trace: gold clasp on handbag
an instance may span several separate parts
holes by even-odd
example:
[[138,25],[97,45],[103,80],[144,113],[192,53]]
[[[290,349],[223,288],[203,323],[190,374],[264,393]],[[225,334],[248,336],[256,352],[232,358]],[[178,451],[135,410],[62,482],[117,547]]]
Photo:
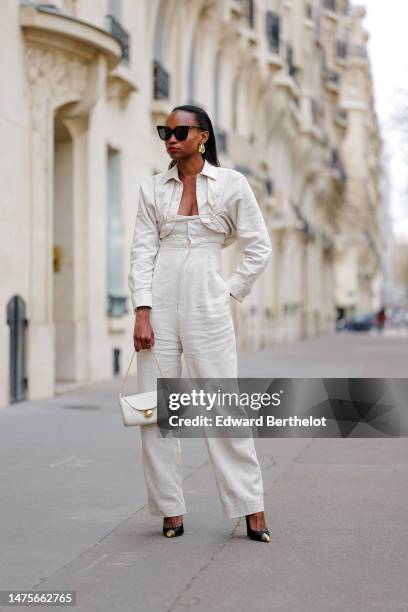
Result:
[[153,410],[151,409],[148,409],[144,410],[144,417],[146,418],[150,417],[153,413]]

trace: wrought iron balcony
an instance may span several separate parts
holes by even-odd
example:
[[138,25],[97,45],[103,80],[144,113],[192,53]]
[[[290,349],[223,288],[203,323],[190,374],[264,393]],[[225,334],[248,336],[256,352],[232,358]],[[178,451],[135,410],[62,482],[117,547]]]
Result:
[[113,15],[107,13],[106,17],[107,29],[110,33],[114,37],[120,42],[122,50],[121,58],[125,63],[129,63],[129,45],[130,37],[128,33],[117,20]]
[[366,59],[367,57],[367,50],[364,44],[350,44],[345,40],[338,40],[337,43],[337,56],[341,58],[345,59],[349,57],[358,57]]
[[280,49],[280,17],[278,14],[271,11],[266,11],[266,22],[265,20],[266,28],[266,36],[268,43],[270,51],[274,53],[278,54]]
[[153,94],[155,99],[169,99],[169,85],[170,77],[169,73],[165,70],[159,61],[153,59],[153,80],[154,90]]
[[346,40],[338,40],[337,43],[336,47],[337,51],[337,56],[343,59],[346,59],[348,54],[348,45]]

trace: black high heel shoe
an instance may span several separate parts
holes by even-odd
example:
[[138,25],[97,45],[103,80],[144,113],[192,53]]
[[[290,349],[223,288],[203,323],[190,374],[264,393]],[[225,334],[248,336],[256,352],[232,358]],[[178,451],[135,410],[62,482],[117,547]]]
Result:
[[263,530],[254,530],[250,527],[249,520],[249,515],[246,515],[247,536],[252,540],[268,542],[270,541],[270,534],[268,530],[269,529]]
[[180,525],[176,527],[165,527],[164,524],[164,520],[163,522],[163,535],[169,538],[171,537],[175,537],[180,536],[184,533],[183,522],[183,520]]

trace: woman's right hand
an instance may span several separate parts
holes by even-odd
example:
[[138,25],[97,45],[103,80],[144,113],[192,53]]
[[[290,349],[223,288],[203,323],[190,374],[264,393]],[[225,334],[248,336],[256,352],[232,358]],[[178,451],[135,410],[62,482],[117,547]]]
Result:
[[137,352],[141,349],[151,349],[154,345],[154,333],[150,321],[150,307],[140,307],[136,309],[136,316],[134,328],[134,347]]

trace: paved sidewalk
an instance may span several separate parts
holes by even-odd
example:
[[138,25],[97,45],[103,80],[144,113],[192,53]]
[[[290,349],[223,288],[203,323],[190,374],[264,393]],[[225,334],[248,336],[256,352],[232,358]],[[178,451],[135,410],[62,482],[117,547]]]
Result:
[[[147,514],[138,429],[122,426],[117,401],[119,379],[47,400],[19,403],[0,411],[1,470],[0,475],[0,589],[76,590],[78,612],[132,611],[223,610],[302,612],[388,612],[408,610],[408,519],[408,439],[269,439],[255,440],[263,472],[268,525],[272,536],[269,545],[250,541],[245,536],[245,519],[231,520],[223,518],[212,471],[202,440],[183,439],[184,489],[188,506],[184,537],[168,540],[161,535],[161,519]],[[371,376],[404,377],[408,356],[407,338],[360,335],[331,335],[263,352],[240,354],[240,376]]]

